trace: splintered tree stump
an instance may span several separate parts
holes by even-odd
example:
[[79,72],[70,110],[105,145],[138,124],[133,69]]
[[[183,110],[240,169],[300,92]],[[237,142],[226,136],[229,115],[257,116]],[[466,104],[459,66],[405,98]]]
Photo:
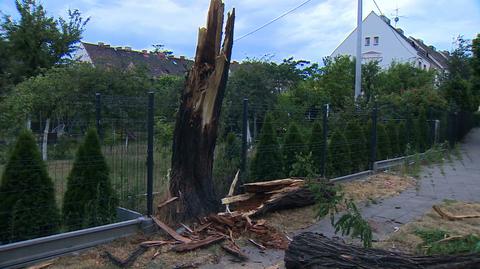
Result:
[[315,204],[315,195],[311,190],[306,187],[302,187],[300,188],[283,193],[275,194],[262,204],[251,216],[260,216],[265,214],[269,212],[272,212],[287,209],[297,208]]
[[221,43],[224,14],[224,5],[221,0],[211,0],[207,21],[207,27],[199,29],[198,43],[196,51],[195,62],[187,76],[176,121],[173,140],[173,148],[170,184],[169,189],[172,197],[178,197],[175,208],[171,208],[170,215],[171,219],[177,221],[184,221],[218,211],[220,204],[215,196],[212,178],[213,159],[220,113],[228,76],[233,43],[234,17],[234,10],[228,14],[224,36],[223,47]]
[[480,268],[480,254],[474,254],[455,255],[445,256],[416,256],[377,249],[367,249],[334,241],[320,234],[310,232],[306,232],[294,237],[285,254],[285,265],[287,269],[312,268],[326,268],[330,269],[335,268],[342,269],[346,268],[351,269],[355,268],[376,269],[469,269]]

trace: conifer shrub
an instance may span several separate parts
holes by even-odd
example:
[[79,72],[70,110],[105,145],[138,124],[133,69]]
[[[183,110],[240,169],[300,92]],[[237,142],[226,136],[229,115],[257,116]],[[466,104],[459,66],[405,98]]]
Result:
[[389,137],[385,127],[385,124],[378,122],[377,127],[377,160],[385,160],[392,156],[391,151],[391,145]]
[[350,147],[351,152],[352,172],[356,172],[364,170],[368,164],[368,153],[367,142],[363,128],[359,125],[357,120],[352,120],[347,123],[345,130],[345,136]]
[[[291,123],[288,128],[287,131],[282,148],[282,153],[284,168],[284,174],[289,176],[293,168],[293,165],[296,161],[297,155],[303,154],[305,150],[305,146],[304,142],[297,125],[295,123]],[[295,176],[300,176],[299,174]]]
[[79,148],[71,171],[68,177],[67,190],[64,197],[63,206],[63,216],[64,224],[68,230],[74,230],[102,225],[108,224],[116,221],[116,208],[118,204],[118,200],[109,177],[109,170],[105,159],[101,151],[100,141],[96,132],[94,129],[89,129],[83,143]]
[[417,130],[419,131],[418,144],[418,148],[419,152],[424,152],[427,150],[428,146],[428,141],[429,129],[427,117],[426,113],[424,109],[421,109],[419,113],[418,118],[416,124],[418,125]]
[[260,134],[260,139],[255,151],[251,166],[251,179],[254,181],[261,181],[281,178],[284,176],[282,158],[279,145],[277,141],[277,137],[272,122],[272,116],[267,113]]
[[398,133],[399,156],[404,156],[405,154],[408,141],[408,132],[406,128],[405,121],[401,121],[398,125],[398,129],[397,127]]
[[399,135],[398,128],[397,124],[395,120],[389,120],[386,125],[385,127],[390,141],[391,149],[391,156],[389,157],[397,157],[401,155],[401,152],[399,143]]
[[327,160],[326,175],[328,178],[332,178],[344,175],[350,174],[352,169],[351,153],[348,142],[342,130],[338,129],[333,132],[328,145],[327,156]]
[[54,186],[52,180],[48,175],[46,166],[42,159],[35,140],[30,131],[24,130],[19,135],[16,143],[10,155],[2,175],[0,190],[0,243],[7,243],[35,238],[50,235],[59,231],[60,221],[60,215],[55,201]]
[[309,151],[311,154],[311,159],[315,173],[321,173],[320,169],[323,162],[323,148],[324,144],[323,129],[321,122],[317,121],[313,124],[310,136],[308,145]]

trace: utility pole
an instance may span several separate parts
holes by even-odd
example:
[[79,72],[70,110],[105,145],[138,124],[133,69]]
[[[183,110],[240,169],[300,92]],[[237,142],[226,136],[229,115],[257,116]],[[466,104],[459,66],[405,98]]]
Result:
[[362,54],[362,4],[362,0],[358,0],[358,4],[357,25],[357,39],[356,56],[355,77],[355,101],[360,96],[361,92],[361,83],[362,81],[361,76]]

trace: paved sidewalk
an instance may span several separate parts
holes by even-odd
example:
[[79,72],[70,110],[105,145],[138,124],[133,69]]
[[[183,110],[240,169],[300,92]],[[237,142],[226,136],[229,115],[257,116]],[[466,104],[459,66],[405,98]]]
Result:
[[[380,200],[378,204],[372,204],[367,207],[362,208],[362,215],[372,223],[372,227],[374,231],[374,239],[381,240],[388,236],[397,227],[413,220],[423,215],[435,204],[440,203],[446,199],[463,201],[468,202],[480,202],[480,129],[478,128],[469,133],[460,148],[462,155],[461,161],[452,156],[452,163],[445,162],[442,166],[436,165],[429,167],[423,167],[417,187],[408,189],[396,196]],[[334,236],[334,231],[330,224],[328,218],[323,220],[306,229],[298,232],[312,231],[323,233],[328,236]]]

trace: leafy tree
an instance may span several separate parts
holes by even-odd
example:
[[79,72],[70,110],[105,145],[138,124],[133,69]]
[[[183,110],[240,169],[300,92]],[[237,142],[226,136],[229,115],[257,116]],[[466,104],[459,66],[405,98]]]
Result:
[[391,157],[396,157],[400,156],[402,152],[400,149],[400,143],[399,132],[397,124],[395,120],[389,120],[386,125],[385,127],[390,141],[391,149]]
[[472,67],[472,93],[474,96],[475,100],[473,106],[474,108],[478,108],[480,105],[480,34],[477,34],[477,36],[472,42],[472,61],[471,59]]
[[345,136],[350,147],[353,172],[356,172],[364,170],[368,164],[368,158],[369,154],[368,153],[367,142],[363,128],[360,127],[357,120],[353,119],[348,122],[345,128]]
[[231,67],[232,72],[229,78],[224,103],[225,111],[223,112],[225,116],[224,119],[231,130],[237,131],[241,130],[242,100],[247,97],[249,101],[249,111],[248,115],[257,119],[261,119],[265,117],[265,112],[275,107],[277,101],[277,97],[301,81],[303,77],[303,72],[299,67],[306,65],[306,61],[296,61],[291,58],[284,60],[280,65],[267,59],[249,59],[239,64],[232,64]]
[[475,105],[475,99],[472,93],[471,76],[472,78],[472,67],[470,64],[470,46],[466,40],[461,37],[457,38],[457,46],[448,59],[448,71],[444,77],[441,89],[446,99],[448,100],[449,104],[464,111],[474,111],[478,109]]
[[101,151],[100,141],[96,132],[94,129],[89,129],[87,133],[83,144],[79,147],[73,167],[67,179],[67,190],[65,193],[63,204],[63,217],[64,223],[68,230],[74,230],[111,223],[116,220],[116,209],[118,202],[115,192],[111,185],[107,163]]
[[415,89],[433,89],[435,80],[435,71],[429,71],[417,68],[410,63],[398,63],[394,62],[386,71],[380,73],[378,79],[379,92],[383,94],[389,94],[394,93],[398,95],[409,91]]
[[[305,150],[305,146],[304,142],[297,125],[295,123],[291,123],[288,128],[287,131],[282,148],[283,161],[284,167],[284,175],[290,175],[291,170],[292,172],[293,165],[296,161],[296,156],[302,154]],[[292,175],[295,176],[303,176],[301,175]]]
[[352,102],[354,90],[354,69],[355,63],[347,56],[338,56],[334,58],[324,58],[324,66],[322,69],[322,74],[318,82],[324,91],[328,94],[329,102],[334,108],[339,110],[345,107],[346,102],[348,101]]
[[362,65],[362,90],[365,94],[365,97],[367,101],[369,101],[375,96],[378,94],[379,82],[379,76],[381,71],[381,67],[379,65],[377,61],[370,61],[367,63]]
[[377,160],[385,160],[392,156],[391,145],[390,139],[384,124],[378,121],[377,126]]
[[313,125],[311,133],[309,140],[309,146],[308,144],[309,151],[311,154],[311,160],[312,160],[315,171],[317,173],[321,172],[320,168],[324,160],[323,159],[323,148],[324,144],[323,129],[322,125],[319,121],[315,121]]
[[284,176],[282,158],[275,131],[272,124],[272,119],[271,115],[267,114],[262,127],[260,135],[260,140],[255,150],[255,155],[252,161],[251,170],[252,179],[256,181],[268,180],[281,178]]
[[35,140],[32,134],[28,131],[21,131],[15,146],[5,167],[2,177],[0,188],[0,242],[5,243],[30,239],[38,237],[50,235],[58,232],[60,223],[60,215],[55,201],[54,188],[52,180],[48,175],[46,166],[42,160]]
[[338,129],[333,132],[333,133],[330,139],[330,142],[328,146],[327,159],[327,163],[326,174],[328,178],[331,178],[351,173],[352,169],[351,153],[349,145],[347,140],[342,130]]
[[0,26],[1,33],[2,31],[8,44],[8,54],[11,60],[8,68],[15,83],[17,83],[29,77],[39,74],[42,70],[62,63],[66,57],[70,57],[76,48],[76,44],[80,41],[85,26],[88,21],[81,17],[81,13],[77,10],[68,10],[68,19],[60,18],[56,19],[48,16],[46,11],[43,6],[35,0],[15,0],[16,8],[20,16],[18,21],[14,20],[11,16],[5,16],[3,21]]

